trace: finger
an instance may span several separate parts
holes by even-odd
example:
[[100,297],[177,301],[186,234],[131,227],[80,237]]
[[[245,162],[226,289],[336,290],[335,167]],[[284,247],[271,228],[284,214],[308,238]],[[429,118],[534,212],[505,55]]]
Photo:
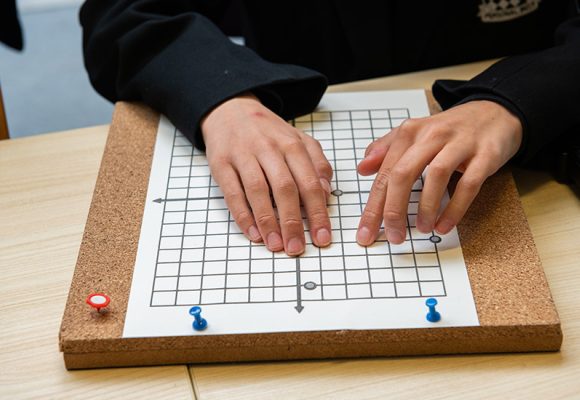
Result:
[[442,145],[432,142],[426,142],[428,143],[416,144],[409,148],[393,166],[391,170],[391,174],[385,202],[384,213],[384,225],[386,237],[389,242],[396,244],[401,244],[405,239],[406,233],[409,199],[412,187],[427,165],[435,156],[440,149]]
[[453,195],[450,201],[437,221],[434,229],[441,234],[445,234],[452,230],[459,222],[466,212],[478,193],[483,183],[494,171],[493,164],[491,160],[480,157],[472,160],[467,167],[464,173],[458,182]]
[[315,245],[321,247],[325,247],[329,245],[331,241],[331,227],[326,206],[326,196],[314,167],[308,153],[297,146],[287,153],[286,158],[287,163],[297,185],[304,208],[308,219],[312,240]]
[[239,172],[245,193],[253,213],[258,229],[268,248],[272,251],[278,251],[282,250],[283,246],[280,234],[280,230],[270,196],[270,189],[258,160],[252,157],[240,159],[240,164],[236,166]]
[[446,147],[431,161],[426,170],[424,183],[420,198],[416,223],[416,226],[419,231],[425,233],[432,231],[439,213],[442,199],[452,174],[456,170],[472,155],[467,154],[459,149],[449,146]]
[[372,175],[378,171],[389,149],[391,135],[389,133],[384,136],[371,143],[367,148],[365,152],[365,156],[358,166],[358,172],[364,176]]
[[274,150],[269,152],[260,152],[259,161],[270,184],[277,207],[284,248],[288,255],[295,256],[304,252],[305,246],[304,227],[300,207],[300,200],[297,186],[283,156]]
[[368,200],[360,220],[357,235],[357,242],[364,246],[370,245],[375,241],[383,219],[383,214],[388,187],[391,174],[391,170],[393,166],[405,152],[411,143],[405,140],[401,140],[392,144],[374,180],[369,196]]
[[248,205],[247,199],[237,174],[233,168],[229,165],[220,165],[212,168],[212,175],[220,187],[224,195],[224,199],[229,210],[236,223],[240,229],[251,241],[258,242],[263,241],[256,224],[251,210]]
[[318,141],[304,134],[302,137],[303,142],[310,157],[311,163],[320,179],[320,183],[328,198],[330,194],[331,190],[330,182],[332,181],[333,173],[332,167],[325,156],[322,147]]

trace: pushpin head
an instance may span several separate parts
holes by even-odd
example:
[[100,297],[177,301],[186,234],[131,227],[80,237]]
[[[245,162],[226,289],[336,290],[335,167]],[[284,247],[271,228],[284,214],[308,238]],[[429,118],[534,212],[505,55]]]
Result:
[[89,295],[86,300],[86,303],[97,310],[100,314],[102,308],[103,309],[105,308],[109,305],[110,301],[110,298],[106,294],[100,293],[96,293]]
[[192,326],[195,330],[199,331],[203,330],[207,328],[207,321],[203,318],[201,316],[201,307],[197,306],[193,306],[195,307],[191,307],[189,311],[190,315],[194,316],[195,320],[193,321]]
[[441,318],[441,317],[440,313],[435,310],[435,307],[438,303],[436,299],[434,298],[428,298],[425,303],[429,310],[428,314],[426,315],[426,319],[430,322],[438,322]]

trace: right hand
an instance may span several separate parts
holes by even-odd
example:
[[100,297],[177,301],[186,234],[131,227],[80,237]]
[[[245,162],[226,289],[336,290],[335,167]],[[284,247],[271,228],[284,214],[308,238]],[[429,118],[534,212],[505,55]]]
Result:
[[[330,192],[330,182],[333,172],[318,142],[289,124],[267,108],[253,95],[245,94],[226,101],[212,110],[201,122],[202,133],[206,146],[206,154],[212,175],[223,191],[226,203],[235,221],[245,235],[254,242],[264,241],[270,251],[284,250],[288,255],[295,256],[305,252],[305,239],[300,204],[301,198],[308,219],[312,240],[315,245],[321,247],[329,245],[331,241],[331,227],[326,206],[326,199]],[[270,189],[278,210],[279,224],[270,195]]]

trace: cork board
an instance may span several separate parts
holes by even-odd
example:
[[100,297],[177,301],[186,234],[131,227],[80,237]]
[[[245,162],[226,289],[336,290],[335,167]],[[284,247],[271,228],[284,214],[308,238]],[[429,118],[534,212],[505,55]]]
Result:
[[[505,169],[489,178],[458,229],[479,320],[481,326],[423,329],[347,330],[256,334],[138,338],[122,338],[124,324],[140,230],[159,115],[141,104],[117,103],[91,206],[61,326],[59,341],[67,369],[191,363],[415,355],[504,352],[557,351],[561,347],[562,335],[559,319],[511,174]],[[106,292],[113,300],[104,315],[91,310],[85,303],[87,295],[96,292]]]

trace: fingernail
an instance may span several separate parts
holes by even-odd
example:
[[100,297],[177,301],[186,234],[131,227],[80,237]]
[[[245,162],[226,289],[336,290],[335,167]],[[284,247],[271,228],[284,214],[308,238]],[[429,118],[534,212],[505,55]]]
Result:
[[399,244],[403,242],[404,241],[404,237],[401,232],[396,230],[390,229],[389,228],[386,232],[386,236],[388,241],[393,243],[395,244]]
[[363,226],[358,230],[357,235],[357,242],[362,245],[368,245],[372,244],[373,238],[371,233],[369,229],[368,228]]
[[324,178],[320,178],[320,182],[323,189],[327,194],[328,195],[330,195],[331,191],[331,187],[329,182],[325,179]]
[[323,229],[319,229],[316,235],[318,245],[323,247],[329,245],[331,240],[331,235],[329,231],[325,228],[321,228]]
[[283,248],[283,244],[282,239],[279,233],[275,232],[271,232],[267,237],[267,247],[272,251],[277,251],[282,249]]
[[288,243],[287,250],[289,255],[297,255],[302,253],[304,249],[304,248],[303,244],[301,240],[297,238],[291,238]]
[[255,241],[259,241],[261,238],[261,236],[257,228],[253,225],[249,228],[248,233],[250,240]]
[[454,224],[449,220],[445,219],[438,222],[435,228],[436,232],[441,234],[445,234],[452,230],[454,226]]

